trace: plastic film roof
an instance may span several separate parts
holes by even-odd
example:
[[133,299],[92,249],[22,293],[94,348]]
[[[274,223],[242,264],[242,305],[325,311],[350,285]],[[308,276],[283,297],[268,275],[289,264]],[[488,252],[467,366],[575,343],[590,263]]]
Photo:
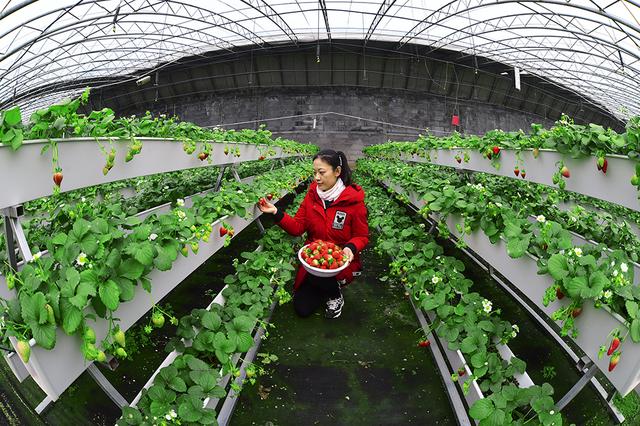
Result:
[[573,90],[590,102],[603,107],[622,120],[640,113],[640,7],[638,1],[610,0],[471,0],[451,1],[429,0],[318,0],[203,0],[197,1],[129,0],[0,0],[0,105],[7,107],[16,102],[28,111],[77,93],[90,81],[93,87],[142,76],[139,72],[168,64],[181,58],[219,49],[229,50],[248,45],[259,47],[282,42],[295,43],[319,40],[348,39],[389,41],[401,46],[411,44],[428,46],[426,52],[442,48],[501,62]]

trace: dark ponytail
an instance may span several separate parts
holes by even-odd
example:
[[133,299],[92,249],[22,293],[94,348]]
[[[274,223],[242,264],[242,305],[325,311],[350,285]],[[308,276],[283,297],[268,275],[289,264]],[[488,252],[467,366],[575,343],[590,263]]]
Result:
[[334,170],[338,167],[342,168],[341,169],[340,177],[346,187],[352,184],[352,172],[350,168],[345,154],[341,151],[336,151],[329,149],[324,149],[317,153],[313,158],[313,160],[319,158],[323,161],[331,165]]

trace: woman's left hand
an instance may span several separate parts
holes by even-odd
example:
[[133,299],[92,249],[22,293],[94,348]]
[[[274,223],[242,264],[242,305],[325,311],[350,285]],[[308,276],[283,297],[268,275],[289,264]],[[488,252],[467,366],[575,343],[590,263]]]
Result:
[[343,250],[344,254],[346,254],[350,263],[353,261],[354,257],[354,255],[351,249],[347,247],[346,246]]

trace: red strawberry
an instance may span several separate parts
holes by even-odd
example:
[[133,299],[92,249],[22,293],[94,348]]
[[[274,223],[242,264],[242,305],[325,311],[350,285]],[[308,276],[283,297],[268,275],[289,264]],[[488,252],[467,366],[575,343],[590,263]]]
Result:
[[55,173],[54,172],[53,179],[54,182],[59,188],[63,179],[63,173],[59,171]]
[[265,159],[265,156],[260,156],[258,160],[262,161],[263,160]]
[[605,157],[604,162],[602,167],[602,171],[605,175],[607,172],[608,166],[608,162],[606,158]]
[[524,179],[526,176],[526,172],[527,171],[523,170],[521,172],[521,177]]
[[565,296],[561,289],[559,288],[557,288],[556,291],[556,296],[558,300],[562,300]]
[[456,156],[455,159],[458,163],[461,163],[462,159],[460,156]]
[[582,308],[581,307],[577,307],[572,310],[571,315],[573,318],[577,318],[582,312]]
[[500,147],[496,146],[493,146],[492,150],[494,155],[498,155],[500,152]]
[[202,161],[206,160],[208,158],[209,154],[205,152],[201,152],[198,156],[198,158]]
[[615,350],[619,347],[620,343],[620,340],[616,335],[612,340],[609,348],[606,355],[611,356]]
[[430,345],[430,341],[428,340],[423,340],[418,343],[419,347],[428,347]]
[[273,198],[273,194],[269,193],[269,195],[268,193],[266,197],[268,200],[272,200]]
[[619,361],[621,354],[619,351],[615,351],[617,352],[614,352],[612,357],[611,357],[608,369],[609,372],[613,371],[616,367]]
[[222,237],[228,233],[228,230],[226,228],[222,227],[220,229],[220,237]]
[[463,377],[466,373],[465,369],[463,368],[465,367],[460,367],[457,372],[457,373],[459,377]]
[[563,177],[568,178],[570,177],[570,173],[569,169],[565,166],[563,166],[560,171]]
[[517,166],[515,167],[513,173],[514,171],[515,176],[519,176],[520,171],[518,167]]
[[234,229],[232,228],[228,230],[228,234],[231,238],[234,234]]

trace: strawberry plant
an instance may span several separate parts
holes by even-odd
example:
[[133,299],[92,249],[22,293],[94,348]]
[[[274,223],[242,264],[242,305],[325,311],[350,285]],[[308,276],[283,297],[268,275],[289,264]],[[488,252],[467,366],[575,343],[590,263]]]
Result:
[[[262,237],[260,244],[267,249],[262,252],[246,252],[241,255],[247,260],[242,265],[235,261],[236,273],[226,277],[225,281],[229,286],[223,292],[226,301],[223,307],[214,303],[209,309],[196,309],[179,320],[175,338],[171,339],[167,346],[167,351],[177,350],[179,354],[172,364],[160,370],[151,387],[143,391],[138,407],[125,407],[118,424],[123,425],[147,424],[144,419],[155,417],[173,421],[206,424],[215,422],[216,416],[214,410],[203,408],[205,398],[224,398],[227,393],[218,383],[222,375],[240,376],[240,372],[231,359],[236,352],[245,352],[253,346],[253,339],[250,333],[265,315],[272,299],[283,292],[282,286],[293,278],[294,269],[291,265],[294,255],[291,237],[286,236],[280,229],[272,228]],[[246,371],[247,382],[255,383],[255,374],[261,370],[252,365]],[[232,388],[239,392],[237,385],[233,382]],[[185,345],[186,340],[193,341],[190,346]],[[303,200],[298,196],[297,204]],[[268,360],[276,361],[276,357]]]
[[548,220],[541,214],[534,223],[527,220],[527,206],[521,205],[522,197],[513,197],[513,204],[502,198],[480,183],[471,184],[458,175],[444,173],[436,166],[421,167],[405,163],[359,160],[358,167],[374,176],[388,176],[397,185],[422,195],[425,205],[420,212],[425,215],[436,211],[440,216],[439,230],[447,232],[444,220],[448,214],[460,215],[464,221],[465,233],[467,226],[473,231],[481,228],[492,242],[502,237],[507,243],[508,254],[512,257],[519,257],[527,253],[536,256],[540,274],[548,274],[556,281],[545,293],[544,302],[549,303],[557,298],[559,294],[568,296],[572,302],[570,307],[561,309],[553,314],[553,318],[563,323],[563,333],[576,335],[575,318],[580,315],[583,303],[588,300],[592,301],[595,307],[607,306],[627,319],[630,328],[635,320],[626,309],[625,302],[640,299],[640,294],[633,285],[633,269],[630,265],[628,256],[621,250],[605,251],[603,243],[599,246],[590,245],[574,247],[567,229],[560,223]]
[[[45,241],[49,256],[37,257],[14,276],[20,303],[9,330],[15,335],[35,338],[37,344],[48,349],[55,347],[55,330],[60,325],[67,334],[81,333],[88,321],[98,316],[108,320],[114,329],[113,315],[120,303],[132,300],[137,284],[149,292],[152,284],[147,277],[153,269],[169,270],[176,259],[181,246],[188,244],[193,251],[197,251],[199,244],[211,230],[210,224],[223,215],[234,214],[246,217],[257,193],[276,192],[290,188],[293,182],[297,182],[301,174],[308,173],[308,166],[299,164],[267,173],[254,181],[252,186],[234,183],[226,186],[217,192],[194,198],[193,207],[188,209],[179,203],[171,212],[160,216],[152,215],[143,220],[125,215],[117,205],[101,206],[103,218],[89,205],[82,203],[76,208],[78,214],[64,231],[60,230]],[[110,348],[118,355],[126,356],[118,335],[113,334],[103,344],[106,350]],[[82,348],[87,359],[95,359],[97,355],[96,347],[84,344]],[[3,301],[6,310],[13,306],[11,301]],[[96,314],[85,311],[90,306]]]
[[[358,182],[365,182],[371,226],[380,230],[375,249],[378,253],[394,253],[394,258],[390,265],[390,276],[404,284],[418,305],[437,314],[436,319],[429,328],[447,342],[450,349],[459,349],[470,363],[471,377],[462,385],[465,392],[469,391],[469,385],[473,379],[477,381],[486,398],[478,400],[470,409],[469,414],[482,424],[487,419],[496,424],[511,424],[517,421],[523,424],[533,420],[544,423],[562,424],[561,415],[554,411],[553,390],[548,384],[522,389],[515,384],[514,375],[525,371],[526,364],[514,356],[508,363],[498,355],[495,345],[505,343],[517,336],[518,326],[499,320],[500,312],[493,309],[491,302],[471,290],[472,282],[464,277],[464,265],[459,260],[442,255],[442,250],[425,231],[424,224],[417,225],[408,217],[403,209],[392,201],[366,179],[360,176]],[[450,376],[453,381],[458,381],[467,372],[463,368]],[[424,339],[418,346],[427,346]]]

